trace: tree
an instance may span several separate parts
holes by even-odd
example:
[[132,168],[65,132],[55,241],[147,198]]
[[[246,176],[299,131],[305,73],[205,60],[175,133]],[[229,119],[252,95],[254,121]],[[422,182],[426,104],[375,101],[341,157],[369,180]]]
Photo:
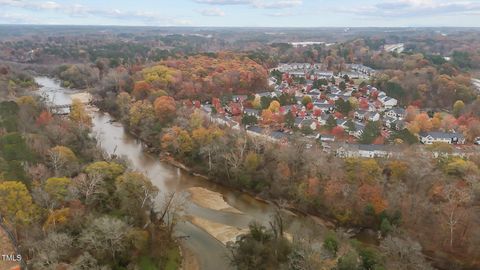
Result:
[[362,134],[359,140],[360,143],[365,144],[369,144],[373,143],[374,140],[381,135],[380,132],[380,124],[379,122],[369,121],[366,125]]
[[135,82],[132,94],[136,99],[137,100],[139,100],[147,98],[151,93],[152,89],[151,90],[151,85],[145,81],[139,81]]
[[313,101],[311,96],[307,95],[304,95],[302,99],[302,103],[304,106],[308,106],[306,105],[313,102],[311,101]]
[[95,175],[99,175],[105,180],[113,180],[123,173],[125,171],[125,167],[123,165],[113,162],[101,161],[97,161],[86,166],[85,168],[85,172],[90,176]]
[[328,250],[335,258],[339,248],[339,244],[337,238],[335,234],[330,232],[326,236],[323,243],[323,247],[327,250]]
[[271,112],[276,113],[278,112],[280,108],[280,104],[277,100],[273,100],[270,104],[268,108]]
[[341,126],[337,126],[333,128],[331,132],[335,137],[341,137],[345,134],[345,130]]
[[116,195],[120,202],[120,206],[123,211],[134,217],[136,222],[140,224],[145,221],[145,213],[151,209],[152,209],[154,200],[158,193],[158,188],[153,185],[150,180],[145,175],[138,172],[127,172],[117,178],[115,182],[116,190]]
[[249,125],[250,126],[254,125],[258,123],[258,119],[257,117],[253,115],[243,114],[242,119],[242,124],[245,126]]
[[133,128],[140,129],[144,126],[148,126],[149,124],[154,122],[155,111],[151,103],[147,100],[140,100],[142,101],[137,101],[133,103],[130,107],[129,114],[129,126]]
[[347,115],[352,109],[352,107],[349,101],[345,101],[341,98],[339,98],[339,99],[335,101],[336,110],[345,115]]
[[277,238],[273,232],[258,224],[253,224],[249,225],[250,231],[247,235],[242,236],[230,247],[232,264],[240,270],[255,269],[275,269],[287,264],[289,255],[292,251],[291,245],[286,239],[279,235]]
[[42,111],[37,119],[36,124],[39,126],[45,126],[49,124],[52,121],[53,117],[50,112],[49,112],[45,110],[43,111]]
[[464,102],[462,100],[458,100],[454,103],[453,108],[453,112],[454,116],[458,118],[464,110],[465,106]]
[[154,109],[157,117],[161,122],[165,123],[171,121],[174,117],[176,113],[176,105],[175,101],[172,97],[166,96],[162,96],[158,98],[157,98],[154,103]]
[[262,113],[262,123],[265,125],[270,125],[274,124],[276,119],[274,113],[271,112],[273,111],[267,110],[263,110]]
[[256,171],[259,166],[261,162],[261,157],[257,154],[254,152],[250,152],[245,156],[244,166],[247,171],[251,173]]
[[392,136],[391,134],[391,139],[395,140],[399,139],[403,142],[410,144],[410,145],[418,143],[418,137],[413,134],[408,130],[410,129],[405,128],[405,129],[393,132]]
[[0,213],[7,224],[13,226],[16,232],[18,226],[27,225],[31,223],[35,220],[36,214],[36,207],[32,201],[32,198],[25,185],[22,183],[15,181],[6,181],[1,183],[0,184]]
[[50,232],[45,238],[37,242],[33,246],[35,255],[32,261],[32,265],[34,269],[52,269],[56,268],[59,264],[61,262],[68,259],[71,256],[72,248],[74,245],[73,237],[65,233]]
[[55,146],[48,151],[48,155],[49,157],[50,163],[54,170],[54,174],[57,176],[64,170],[67,172],[71,172],[73,166],[77,165],[77,158],[71,149],[65,146]]
[[380,225],[380,230],[384,236],[391,232],[393,229],[393,228],[388,218],[383,218]]
[[329,130],[331,131],[333,128],[337,126],[337,123],[335,119],[332,115],[328,115],[330,116],[327,118],[325,127]]
[[464,217],[464,211],[462,211],[464,206],[471,201],[472,195],[470,191],[466,188],[458,187],[454,184],[449,184],[443,187],[443,194],[446,202],[442,210],[445,217],[445,222],[447,226],[449,233],[449,243],[450,249],[453,249],[454,235],[455,229],[460,222]]
[[87,252],[83,252],[83,254],[78,257],[72,265],[72,270],[106,270],[109,268],[105,267],[102,267],[98,265],[98,261],[89,253]]
[[56,230],[58,225],[63,225],[67,223],[68,223],[70,214],[71,214],[70,209],[71,208],[62,208],[60,209],[51,211],[48,216],[46,221],[44,223],[42,229],[45,231]]
[[388,259],[386,261],[386,265],[387,269],[410,270],[434,270],[427,261],[422,253],[422,248],[420,244],[408,238],[403,239],[401,238],[391,236],[387,236],[380,244],[380,248]]
[[337,265],[337,269],[340,270],[355,270],[359,269],[359,258],[358,254],[354,251],[352,250],[347,253],[338,259]]
[[119,219],[112,217],[105,216],[103,217],[99,217],[94,219],[81,234],[79,238],[79,241],[82,247],[93,254],[99,255],[98,257],[106,259],[110,259],[116,262],[117,256],[120,253],[126,251],[129,245],[128,240],[128,234],[131,227]]
[[70,119],[76,123],[81,124],[79,125],[91,126],[91,118],[87,111],[86,111],[84,106],[82,102],[78,99],[73,99],[69,115]]
[[64,203],[69,195],[69,188],[71,184],[71,179],[63,177],[64,178],[50,178],[46,180],[44,188],[45,192],[49,195],[50,201],[50,209],[56,208]]
[[259,95],[255,95],[255,97],[252,103],[252,105],[254,108],[260,110],[258,109],[262,109],[261,98]]

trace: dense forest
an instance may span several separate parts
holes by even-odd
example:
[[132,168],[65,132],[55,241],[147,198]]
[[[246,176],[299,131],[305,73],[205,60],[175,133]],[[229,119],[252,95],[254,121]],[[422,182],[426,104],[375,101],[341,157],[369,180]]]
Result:
[[128,269],[137,267],[144,269],[174,269],[180,262],[179,249],[172,235],[174,224],[162,218],[162,211],[170,211],[169,206],[154,210],[153,200],[159,191],[142,173],[131,171],[123,160],[107,156],[98,149],[95,141],[90,135],[90,117],[82,104],[74,101],[70,114],[66,117],[52,115],[39,96],[32,92],[35,88],[32,77],[9,67],[2,67],[1,81],[10,81],[8,96],[3,96],[0,105],[0,213],[2,217],[2,228],[10,232],[14,244],[22,259],[23,266],[32,269]]

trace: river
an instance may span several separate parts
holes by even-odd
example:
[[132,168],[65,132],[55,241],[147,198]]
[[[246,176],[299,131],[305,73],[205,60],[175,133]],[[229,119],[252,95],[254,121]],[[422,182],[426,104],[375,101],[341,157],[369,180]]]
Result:
[[[176,235],[182,236],[182,246],[194,255],[200,268],[204,270],[212,270],[231,269],[228,258],[228,251],[224,244],[208,233],[205,229],[191,223],[192,217],[245,230],[251,222],[256,221],[262,224],[267,225],[276,210],[275,206],[258,200],[247,194],[215,184],[203,178],[194,176],[189,173],[160,160],[155,156],[147,153],[141,143],[124,130],[122,125],[115,121],[108,114],[100,112],[92,112],[93,124],[92,131],[97,140],[100,147],[107,153],[125,157],[131,163],[132,169],[145,173],[160,190],[160,195],[156,198],[159,204],[162,200],[162,194],[174,191],[183,198],[184,209],[181,213],[182,219],[176,227]],[[71,95],[79,92],[61,87],[59,82],[47,77],[35,77],[36,81],[40,86],[39,94],[43,96],[51,103],[57,105],[71,104]],[[196,187],[204,189],[221,195],[228,205],[241,212],[215,210],[203,207],[192,201],[189,190]],[[324,230],[322,226],[317,225],[311,218],[287,212],[286,216],[287,232],[293,235],[307,231]]]

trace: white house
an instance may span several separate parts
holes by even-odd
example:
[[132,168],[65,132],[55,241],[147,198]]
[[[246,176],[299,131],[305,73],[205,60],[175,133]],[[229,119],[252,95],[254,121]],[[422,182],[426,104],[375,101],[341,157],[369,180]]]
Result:
[[397,106],[398,102],[396,99],[390,97],[383,95],[385,96],[379,96],[378,99],[381,103],[384,109],[388,110],[393,108],[393,107]]
[[436,132],[423,132],[419,134],[419,140],[424,144],[442,143],[455,144],[465,144],[465,140],[464,136],[460,133],[456,133]]
[[388,157],[389,153],[389,151],[387,150],[385,145],[367,145],[362,144],[358,145],[358,153],[360,157],[367,158],[373,158],[384,157],[382,158]]
[[377,112],[369,112],[367,116],[368,121],[372,121],[375,122],[380,120],[380,114]]
[[393,108],[387,111],[386,111],[385,115],[391,118],[397,119],[399,120],[403,120],[405,116],[406,112],[405,109],[401,108]]

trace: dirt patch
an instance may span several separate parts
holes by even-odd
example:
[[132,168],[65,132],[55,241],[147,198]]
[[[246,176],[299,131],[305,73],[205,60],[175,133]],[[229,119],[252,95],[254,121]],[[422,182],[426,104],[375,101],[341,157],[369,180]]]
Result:
[[248,233],[248,229],[244,229],[230,226],[210,221],[209,220],[197,217],[189,216],[189,220],[195,225],[199,227],[204,230],[211,235],[216,239],[225,245],[230,241],[236,241],[237,236]]
[[192,201],[196,204],[202,207],[218,211],[228,212],[238,214],[242,214],[242,212],[228,204],[223,198],[222,194],[203,188],[199,187],[193,187],[188,189],[189,194],[190,193]]

